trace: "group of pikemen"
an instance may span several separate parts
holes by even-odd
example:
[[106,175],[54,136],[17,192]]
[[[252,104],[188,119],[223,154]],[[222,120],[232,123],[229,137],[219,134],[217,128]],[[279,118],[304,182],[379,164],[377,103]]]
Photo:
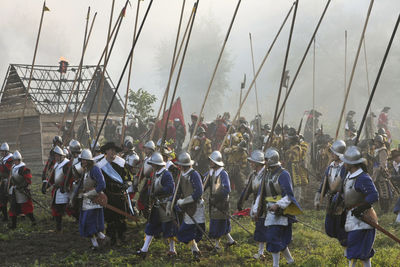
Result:
[[[55,136],[50,154],[42,175],[42,194],[46,193],[51,187],[51,207],[58,233],[62,231],[62,217],[67,214],[78,219],[80,235],[91,239],[91,248],[95,250],[107,243],[113,245],[125,241],[126,219],[130,216],[138,217],[143,216],[146,220],[144,245],[135,253],[141,257],[146,258],[153,238],[162,236],[169,241],[168,257],[177,257],[175,243],[179,241],[188,245],[196,261],[200,260],[201,254],[197,244],[205,237],[217,253],[222,247],[219,239],[226,238],[225,249],[238,244],[231,236],[230,194],[233,189],[241,195],[236,204],[239,214],[244,214],[243,209],[250,198],[251,202],[248,212],[255,223],[254,240],[259,243],[254,259],[265,259],[264,250],[272,254],[273,266],[279,266],[281,252],[288,264],[295,262],[288,247],[292,239],[292,225],[302,210],[299,203],[305,198],[303,190],[309,182],[309,171],[305,164],[309,145],[295,128],[289,127],[272,134],[269,125],[260,126],[259,117],[249,125],[245,120],[234,126],[225,124],[223,117],[215,123],[214,135],[210,135],[201,121],[195,135],[193,124],[188,128],[193,137],[187,149],[159,140],[156,145],[152,140],[140,144],[128,135],[121,146],[107,139],[102,146],[93,141],[87,150],[74,138],[64,148],[62,137]],[[367,150],[351,145],[342,140],[322,142],[324,146],[314,148],[318,153],[323,150],[329,151],[329,160],[325,163],[322,181],[314,201],[317,208],[324,196],[328,199],[325,227],[326,233],[331,237],[338,239],[351,266],[355,266],[357,260],[361,260],[365,266],[371,266],[370,258],[374,255],[375,228],[364,221],[365,216],[376,222],[377,218],[372,206],[381,194],[381,210],[387,211],[400,177],[400,151],[387,149],[387,137],[384,133],[375,135],[373,144]],[[7,143],[3,143],[0,148],[1,157],[0,174],[2,180],[0,193],[1,209],[5,221],[11,218],[10,229],[16,229],[18,215],[25,215],[36,225],[30,188],[32,176],[19,151],[11,153]],[[227,139],[221,138],[221,126],[230,131]],[[396,220],[400,223],[400,201],[395,206],[395,213],[399,214]],[[206,232],[206,203],[208,207],[209,228]],[[373,159],[364,157],[371,149],[375,150]],[[209,188],[207,202],[202,199]],[[258,127],[258,134],[253,130]]]

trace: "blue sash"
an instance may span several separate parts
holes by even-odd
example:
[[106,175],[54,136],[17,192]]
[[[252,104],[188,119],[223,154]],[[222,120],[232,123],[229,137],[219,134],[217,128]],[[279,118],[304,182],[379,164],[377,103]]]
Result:
[[123,180],[121,176],[114,170],[110,163],[107,162],[101,169],[113,180],[118,183],[123,184]]

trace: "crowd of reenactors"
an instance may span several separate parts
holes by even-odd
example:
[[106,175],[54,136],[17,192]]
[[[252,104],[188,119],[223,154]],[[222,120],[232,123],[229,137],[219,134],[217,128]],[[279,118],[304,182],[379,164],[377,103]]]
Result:
[[[57,232],[61,232],[63,228],[62,218],[66,215],[75,217],[79,224],[79,234],[91,240],[91,249],[96,250],[101,246],[108,243],[112,246],[125,241],[126,221],[129,216],[144,217],[147,222],[144,231],[145,236],[143,245],[135,254],[146,259],[153,238],[163,236],[169,243],[168,257],[177,257],[175,242],[187,243],[195,261],[202,257],[197,243],[206,240],[213,245],[209,248],[218,251],[222,249],[220,241],[224,239],[226,249],[237,244],[230,234],[232,227],[232,216],[229,211],[236,208],[239,214],[249,215],[255,223],[254,240],[260,245],[253,258],[264,259],[264,249],[272,254],[273,266],[279,266],[281,253],[288,263],[294,262],[288,246],[292,239],[292,224],[296,222],[296,215],[303,213],[300,204],[306,206],[306,200],[311,199],[317,209],[321,206],[323,197],[328,200],[325,224],[326,235],[337,239],[345,249],[345,255],[354,267],[356,260],[361,260],[365,266],[370,266],[370,259],[374,254],[373,245],[376,229],[364,221],[364,215],[376,222],[377,216],[371,205],[379,201],[381,213],[389,212],[400,186],[400,151],[396,149],[391,150],[387,114],[389,109],[385,107],[378,121],[378,133],[354,146],[355,124],[352,111],[347,115],[345,140],[335,140],[325,133],[317,120],[322,114],[315,111],[309,111],[303,137],[300,133],[301,125],[297,128],[277,124],[273,134],[270,124],[262,124],[260,115],[248,123],[243,117],[233,124],[227,112],[209,124],[192,113],[188,131],[191,143],[184,147],[186,134],[185,127],[178,118],[173,119],[164,138],[147,139],[155,121],[142,122],[139,118],[130,118],[125,129],[126,137],[121,141],[122,132],[121,125],[111,120],[107,121],[102,145],[92,140],[93,122],[83,123],[76,136],[55,136],[49,156],[42,173],[42,194],[51,194],[51,210]],[[17,216],[26,216],[36,225],[30,188],[32,174],[19,151],[11,153],[7,143],[3,143],[0,148],[1,157],[0,172],[1,181],[0,194],[0,205],[4,222],[11,218],[10,229],[17,228]],[[400,222],[400,201],[396,202],[394,211],[397,215],[396,222]],[[317,185],[317,192],[310,190],[311,182]],[[71,133],[67,122],[62,133]],[[232,198],[232,192],[237,192],[238,200]],[[206,217],[209,221],[206,231]]]

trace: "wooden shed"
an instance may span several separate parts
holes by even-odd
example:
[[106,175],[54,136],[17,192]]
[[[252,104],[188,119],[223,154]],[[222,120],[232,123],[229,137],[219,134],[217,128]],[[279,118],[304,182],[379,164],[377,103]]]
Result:
[[[61,122],[75,78],[78,67],[74,66],[69,66],[65,73],[61,73],[58,66],[48,66],[38,65],[34,67],[32,79],[27,99],[27,103],[24,114],[23,126],[19,137],[20,149],[25,162],[33,169],[37,170],[41,168],[46,160],[52,144],[52,139],[60,132],[56,124]],[[16,141],[19,124],[23,111],[27,86],[29,81],[31,65],[10,64],[0,92],[0,142],[8,142],[11,151],[16,150]],[[65,120],[71,119],[82,101],[84,101],[80,114],[74,126],[76,132],[84,116],[86,116],[97,89],[100,85],[102,67],[96,70],[96,66],[84,66],[73,93]],[[102,121],[115,88],[107,72],[105,74],[103,91],[98,113],[98,100],[100,93],[96,99],[91,113],[93,120],[99,112],[99,126]],[[123,108],[120,96],[118,94],[112,106],[110,116],[120,118],[123,114]],[[94,74],[95,78],[85,100],[84,95]]]

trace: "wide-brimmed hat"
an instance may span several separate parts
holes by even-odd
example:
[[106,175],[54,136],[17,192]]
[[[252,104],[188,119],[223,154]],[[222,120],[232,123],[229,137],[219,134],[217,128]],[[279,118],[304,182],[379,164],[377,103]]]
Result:
[[108,150],[110,149],[114,149],[117,153],[122,151],[122,148],[118,146],[113,142],[107,142],[105,145],[101,146],[101,152],[104,153]]

